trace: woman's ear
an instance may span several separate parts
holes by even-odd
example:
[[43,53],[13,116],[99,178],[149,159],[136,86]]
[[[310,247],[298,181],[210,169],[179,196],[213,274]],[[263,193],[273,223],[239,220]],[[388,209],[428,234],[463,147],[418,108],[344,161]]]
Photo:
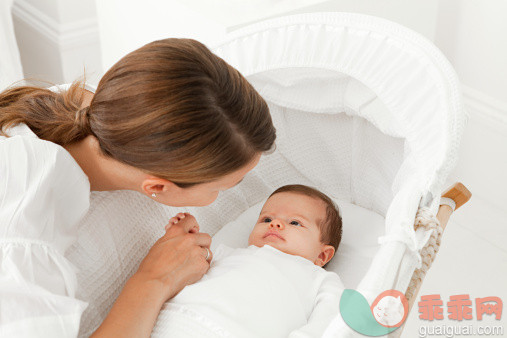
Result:
[[322,267],[326,264],[331,260],[335,253],[335,249],[333,246],[329,245],[322,245],[321,251],[314,263],[314,264]]
[[149,196],[153,194],[169,193],[170,194],[174,193],[177,189],[182,189],[172,182],[168,180],[152,176],[147,176],[149,177],[145,178],[141,184],[141,191],[145,194]]

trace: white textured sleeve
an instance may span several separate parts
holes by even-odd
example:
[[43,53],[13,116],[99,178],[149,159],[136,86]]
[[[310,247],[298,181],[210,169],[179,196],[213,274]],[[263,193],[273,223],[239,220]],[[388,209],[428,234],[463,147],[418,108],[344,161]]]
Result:
[[77,239],[77,225],[89,207],[89,180],[70,155],[58,145],[32,137],[19,135],[0,141],[0,337],[74,337],[78,334],[81,315],[87,306],[86,302],[75,298],[77,286],[76,269],[64,256],[65,251]]
[[310,337],[322,337],[327,327],[339,312],[339,304],[341,295],[344,290],[344,286],[337,274],[332,272],[326,272],[325,276],[318,290],[313,310],[308,320],[307,324],[300,328],[291,332],[289,338]]

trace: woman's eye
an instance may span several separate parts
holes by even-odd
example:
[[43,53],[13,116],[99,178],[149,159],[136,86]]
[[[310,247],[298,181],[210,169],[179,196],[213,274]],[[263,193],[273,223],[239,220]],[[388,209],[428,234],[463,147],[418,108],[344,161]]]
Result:
[[267,217],[263,219],[263,222],[271,222],[272,221],[271,218]]
[[301,224],[297,221],[291,221],[291,223],[290,224],[298,226],[302,226],[302,224]]

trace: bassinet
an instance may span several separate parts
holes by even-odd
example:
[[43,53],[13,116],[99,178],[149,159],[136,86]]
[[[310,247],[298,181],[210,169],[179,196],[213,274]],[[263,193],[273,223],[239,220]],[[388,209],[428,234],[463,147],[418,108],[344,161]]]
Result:
[[[427,219],[421,223],[439,225],[436,216],[446,178],[456,163],[459,145],[465,122],[465,115],[455,72],[435,46],[419,35],[397,24],[381,19],[363,15],[346,13],[316,13],[290,16],[261,22],[231,33],[227,40],[211,49],[241,72],[268,102],[277,131],[277,151],[262,158],[258,166],[235,188],[220,194],[218,200],[209,207],[183,209],[196,215],[202,230],[213,235],[225,224],[265,198],[278,186],[293,183],[313,185],[333,197],[374,212],[385,218],[385,233],[378,239],[380,246],[359,285],[353,287],[364,295],[369,303],[384,290],[396,289],[406,293],[415,270],[422,267],[421,249],[438,235],[436,228],[414,227],[415,220]],[[68,252],[69,259],[81,269],[78,273],[79,287],[77,297],[91,302],[81,321],[81,335],[88,335],[100,324],[126,281],[154,242],[163,232],[163,226],[169,217],[182,209],[162,206],[137,193],[120,191],[108,193],[92,193],[91,208],[80,228],[79,240]],[[347,337],[355,334],[338,315],[327,331],[330,336]],[[413,292],[413,284],[407,294]]]

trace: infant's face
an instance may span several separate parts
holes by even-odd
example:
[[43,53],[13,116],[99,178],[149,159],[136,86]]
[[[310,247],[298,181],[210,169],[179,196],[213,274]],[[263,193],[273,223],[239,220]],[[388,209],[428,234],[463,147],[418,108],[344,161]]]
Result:
[[296,255],[306,258],[315,263],[324,246],[320,241],[320,231],[318,224],[325,218],[326,212],[326,206],[324,202],[315,198],[292,192],[282,192],[271,196],[266,202],[263,207],[259,218],[254,228],[249,237],[249,245],[253,245],[261,247],[267,244],[279,250],[289,254]]

